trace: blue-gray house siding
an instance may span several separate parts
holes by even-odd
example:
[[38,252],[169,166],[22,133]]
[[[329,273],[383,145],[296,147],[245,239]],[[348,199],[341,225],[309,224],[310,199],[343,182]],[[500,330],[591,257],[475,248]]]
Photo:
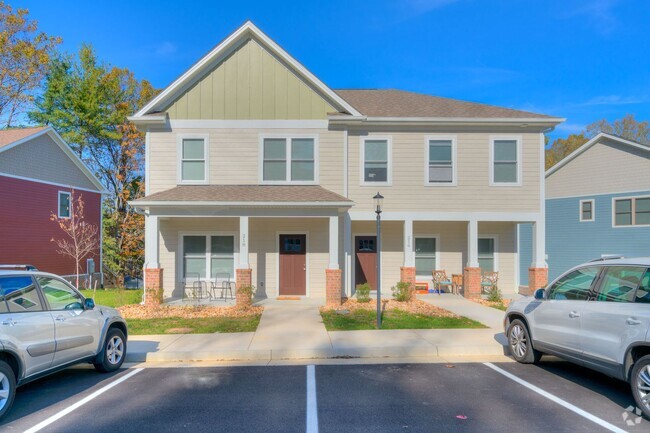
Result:
[[[612,204],[615,197],[650,196],[650,191],[640,191],[640,192],[551,199],[546,199],[546,251],[549,270],[549,281],[555,278],[568,269],[572,267],[605,254],[615,254],[629,257],[650,256],[650,227],[613,227]],[[519,251],[520,285],[528,285],[528,270],[531,260],[532,233],[530,224],[521,224],[519,228]],[[581,200],[594,200],[595,221],[581,222],[579,208]]]

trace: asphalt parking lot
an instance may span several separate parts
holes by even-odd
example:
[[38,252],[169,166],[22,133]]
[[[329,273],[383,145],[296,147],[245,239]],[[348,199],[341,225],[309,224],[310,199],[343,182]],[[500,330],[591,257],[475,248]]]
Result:
[[74,368],[25,386],[19,390],[14,407],[0,429],[9,432],[122,432],[145,431],[170,432],[184,431],[203,432],[433,432],[547,432],[650,431],[650,423],[627,411],[633,401],[626,384],[562,361],[549,361],[534,367],[512,363],[337,365],[266,367],[211,367],[126,369],[111,375],[102,375],[88,368]]

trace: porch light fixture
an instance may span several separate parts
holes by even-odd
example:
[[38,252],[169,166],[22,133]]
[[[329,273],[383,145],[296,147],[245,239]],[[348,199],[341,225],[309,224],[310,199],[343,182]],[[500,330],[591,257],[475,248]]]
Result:
[[381,330],[381,322],[382,318],[381,313],[381,257],[380,259],[381,251],[381,217],[383,201],[383,196],[378,192],[373,198],[376,209],[375,211],[376,215],[376,232],[377,230],[376,239],[377,237],[376,246],[376,284],[377,306],[377,328]]

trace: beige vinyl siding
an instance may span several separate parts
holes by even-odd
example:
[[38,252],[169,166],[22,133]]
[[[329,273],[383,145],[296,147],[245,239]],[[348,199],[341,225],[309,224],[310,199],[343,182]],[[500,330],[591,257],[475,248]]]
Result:
[[[471,132],[459,132],[441,131],[436,133],[447,136],[455,135],[457,139],[457,186],[425,186],[425,138],[434,133],[425,131],[411,132],[404,128],[400,130],[387,130],[372,132],[355,130],[349,132],[349,198],[356,203],[351,212],[372,210],[372,198],[379,189],[384,197],[384,210],[389,211],[477,212],[481,211],[506,212],[538,212],[540,203],[540,179],[542,167],[540,163],[540,134],[522,131],[506,132],[502,130]],[[522,186],[489,186],[491,136],[510,136],[522,138],[522,156],[521,160]],[[392,141],[392,186],[360,186],[360,142],[363,137],[390,137]]]
[[546,198],[554,198],[634,191],[650,190],[650,178],[648,174],[650,167],[650,152],[637,149],[604,138],[587,150],[546,178]]
[[0,172],[12,175],[26,177],[86,189],[97,190],[97,188],[90,180],[58,145],[48,135],[44,134],[17,146],[0,153]]
[[340,131],[330,131],[323,129],[290,129],[284,130],[272,129],[200,129],[182,130],[171,132],[150,132],[149,189],[150,194],[172,188],[177,185],[178,155],[178,137],[184,134],[209,134],[209,184],[261,184],[259,176],[259,157],[260,135],[296,135],[317,136],[319,145],[319,184],[324,187],[339,194],[343,194],[343,156],[344,134]]
[[256,40],[249,39],[222,61],[166,108],[170,119],[282,119],[286,120],[311,119],[327,119],[327,113],[338,111],[317,92],[302,80],[282,62],[263,48]]

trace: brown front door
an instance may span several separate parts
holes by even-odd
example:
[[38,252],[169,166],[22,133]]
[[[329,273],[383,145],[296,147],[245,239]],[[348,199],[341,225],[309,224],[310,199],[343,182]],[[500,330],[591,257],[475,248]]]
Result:
[[279,285],[279,295],[306,295],[306,235],[280,235],[279,238]]
[[372,290],[376,290],[376,273],[377,271],[376,236],[355,236],[355,254],[356,258],[355,273],[355,286],[367,282],[370,286]]

